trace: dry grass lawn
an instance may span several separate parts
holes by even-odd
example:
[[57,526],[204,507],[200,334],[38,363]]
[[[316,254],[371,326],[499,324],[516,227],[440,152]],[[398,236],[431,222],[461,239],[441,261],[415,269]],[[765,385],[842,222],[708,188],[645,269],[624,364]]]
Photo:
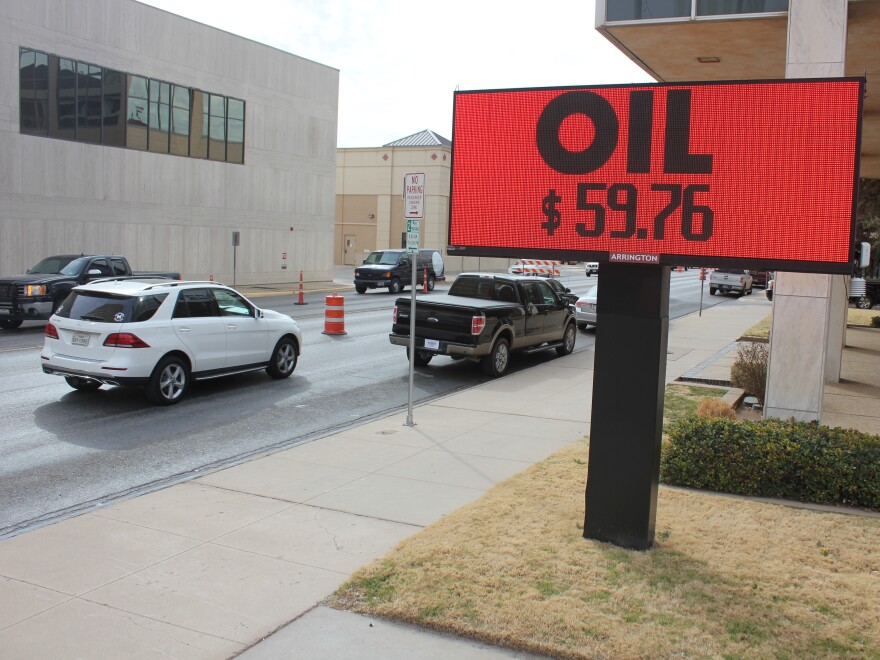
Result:
[[[871,327],[871,317],[880,316],[880,311],[876,310],[865,310],[854,308],[847,308],[848,317],[846,322],[850,325],[863,326]],[[766,317],[744,332],[742,336],[749,338],[769,339],[772,314],[768,314]]]
[[582,538],[587,445],[581,441],[492,489],[480,500],[444,518],[398,546],[384,558],[356,573],[330,600],[333,606],[414,623],[514,648],[562,658],[748,657],[803,658],[840,657],[880,658],[880,518],[814,511],[660,486],[654,547],[646,552],[631,551]]

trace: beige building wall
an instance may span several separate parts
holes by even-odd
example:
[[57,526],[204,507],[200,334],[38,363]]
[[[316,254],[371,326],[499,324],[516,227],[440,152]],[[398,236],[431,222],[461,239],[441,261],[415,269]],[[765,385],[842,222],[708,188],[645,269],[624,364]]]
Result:
[[336,180],[336,222],[334,260],[335,264],[360,265],[370,251],[405,247],[406,225],[403,202],[403,182],[405,174],[423,172],[426,184],[425,217],[421,224],[420,247],[438,249],[443,253],[447,274],[453,274],[466,270],[505,270],[512,261],[507,259],[447,256],[451,162],[451,149],[437,145],[426,147],[386,147],[338,149]]
[[[179,270],[186,278],[215,280],[239,284],[295,281],[301,269],[307,280],[332,279],[335,170],[339,74],[337,70],[131,0],[87,0],[40,2],[29,0],[1,0],[0,11],[0,275],[17,274],[49,254],[118,252],[127,256],[135,269]],[[31,48],[88,63],[245,100],[245,156],[243,165],[21,134],[19,124],[19,47]],[[235,253],[236,269],[233,275],[232,231],[240,231],[240,246]]]

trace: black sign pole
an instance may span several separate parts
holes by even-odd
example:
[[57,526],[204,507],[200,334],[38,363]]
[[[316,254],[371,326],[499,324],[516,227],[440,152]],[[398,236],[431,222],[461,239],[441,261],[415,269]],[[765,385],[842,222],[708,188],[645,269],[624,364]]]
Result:
[[604,262],[599,265],[601,285],[598,295],[592,406],[584,537],[639,550],[651,548],[654,538],[660,459],[668,334],[670,266]]

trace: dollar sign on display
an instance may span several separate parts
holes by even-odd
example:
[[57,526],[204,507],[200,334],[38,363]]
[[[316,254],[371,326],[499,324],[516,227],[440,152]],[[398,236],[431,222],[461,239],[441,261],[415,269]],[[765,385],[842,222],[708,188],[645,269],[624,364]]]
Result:
[[550,189],[548,195],[542,200],[542,212],[547,216],[547,220],[541,223],[542,230],[546,228],[548,236],[552,236],[554,232],[561,224],[561,215],[560,211],[556,209],[556,205],[561,201],[561,197],[556,194],[555,189]]

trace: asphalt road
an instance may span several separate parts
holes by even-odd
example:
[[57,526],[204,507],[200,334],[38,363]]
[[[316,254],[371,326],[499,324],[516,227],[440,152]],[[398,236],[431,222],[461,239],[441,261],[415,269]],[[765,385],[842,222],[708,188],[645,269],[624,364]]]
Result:
[[[17,331],[0,331],[0,411],[4,429],[0,443],[0,538],[126,497],[183,481],[203,473],[320,436],[392,410],[406,408],[408,400],[408,364],[403,350],[387,342],[394,296],[378,290],[361,295],[346,291],[345,336],[323,335],[324,293],[306,296],[307,305],[297,306],[292,295],[255,297],[257,305],[290,314],[300,322],[304,336],[304,351],[293,377],[276,382],[261,372],[195,384],[186,401],[171,407],[153,407],[139,390],[105,387],[96,392],[73,392],[62,378],[44,375],[39,365],[43,323],[27,323]],[[479,384],[487,379],[474,363],[439,357],[414,374],[414,398],[416,402]],[[697,271],[672,272],[671,319],[697,310],[700,286]],[[579,268],[562,279],[575,293],[584,294],[598,279],[585,277]],[[515,358],[513,369],[522,369],[556,358],[554,350]],[[576,351],[592,347],[596,334],[591,330],[579,332]],[[705,288],[704,307],[733,299],[709,295]]]

